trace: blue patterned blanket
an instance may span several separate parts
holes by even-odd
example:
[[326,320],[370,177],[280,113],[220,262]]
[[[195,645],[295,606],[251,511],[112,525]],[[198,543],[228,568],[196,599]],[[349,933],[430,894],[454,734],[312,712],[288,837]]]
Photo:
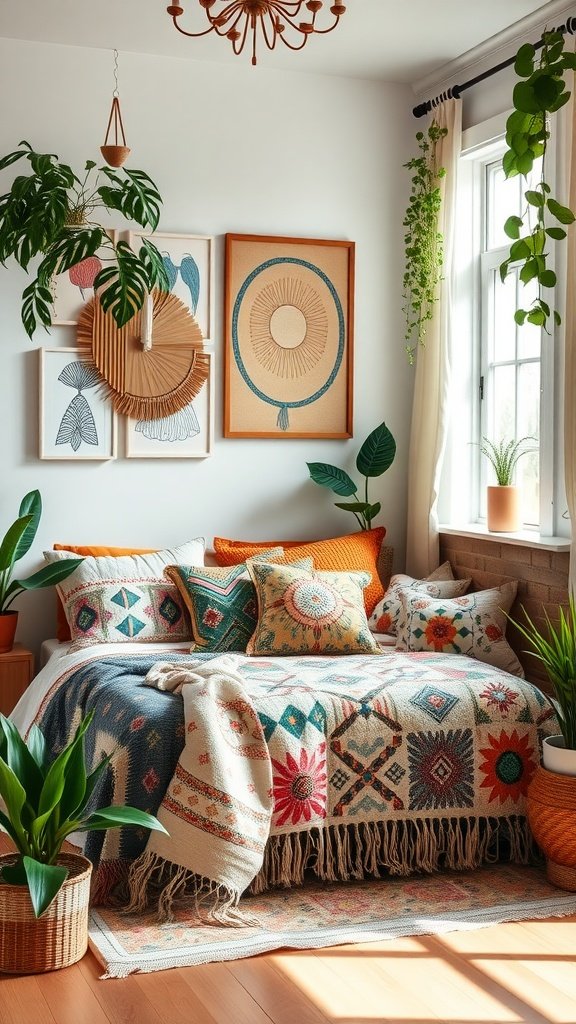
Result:
[[[539,761],[542,737],[558,729],[548,700],[531,684],[468,658],[441,654],[408,654],[391,651],[378,656],[241,659],[240,671],[261,722],[271,758],[275,808],[263,868],[252,885],[255,892],[272,885],[302,882],[306,868],[329,880],[365,877],[387,870],[393,873],[474,866],[502,851],[518,862],[527,859],[531,844],[525,816],[525,789]],[[185,743],[182,697],[145,687],[144,677],[160,655],[149,654],[98,657],[54,683],[37,716],[55,751],[62,747],[86,712],[96,711],[87,751],[92,764],[114,749],[113,765],[93,797],[98,804],[128,803],[154,813],[161,803]],[[149,834],[138,829],[87,834],[84,851],[96,865],[96,897],[103,901],[146,846]],[[184,661],[190,656],[163,652],[162,660]],[[201,810],[207,815],[219,814],[215,807]]]

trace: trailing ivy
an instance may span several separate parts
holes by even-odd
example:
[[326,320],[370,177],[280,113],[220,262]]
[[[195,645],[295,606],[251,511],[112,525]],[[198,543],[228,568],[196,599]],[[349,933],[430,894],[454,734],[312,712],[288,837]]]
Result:
[[[550,185],[545,180],[545,161],[548,142],[550,138],[549,117],[568,102],[570,94],[564,77],[576,68],[576,54],[565,50],[563,33],[556,31],[544,33],[542,51],[538,62],[534,45],[524,44],[518,51],[514,67],[516,73],[522,80],[515,85],[513,92],[514,109],[507,122],[506,141],[509,148],[503,156],[503,169],[507,178],[519,174],[526,178],[531,174],[535,161],[542,156],[542,168],[539,182],[535,187],[524,192],[526,207],[522,216],[509,216],[504,226],[505,233],[512,241],[507,259],[500,266],[501,281],[505,280],[511,269],[520,267],[519,277],[524,285],[536,279],[538,286],[538,295],[530,309],[517,309],[513,318],[520,325],[528,322],[547,330],[552,310],[543,297],[543,289],[555,287],[557,277],[548,264],[548,248],[550,240],[559,241],[566,237],[565,227],[575,220],[575,214],[552,197]],[[556,324],[562,323],[559,312],[555,309],[552,315]]]
[[411,364],[418,344],[423,344],[428,321],[432,318],[434,306],[438,297],[438,286],[442,278],[443,250],[443,238],[438,229],[438,219],[441,206],[440,180],[445,176],[445,169],[437,166],[436,152],[439,141],[447,135],[447,128],[441,128],[434,119],[426,132],[419,132],[415,135],[421,155],[403,165],[413,172],[411,193],[403,224],[407,230],[404,237],[405,247],[405,271],[403,281],[403,309],[406,327],[405,334],[406,350]]

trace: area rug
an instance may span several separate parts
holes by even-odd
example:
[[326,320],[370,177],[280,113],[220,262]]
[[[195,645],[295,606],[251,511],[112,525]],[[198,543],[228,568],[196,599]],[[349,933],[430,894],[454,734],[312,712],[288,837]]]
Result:
[[259,922],[257,926],[227,927],[197,924],[186,910],[179,910],[172,923],[158,924],[154,913],[131,915],[98,907],[90,913],[90,946],[107,970],[103,978],[124,977],[134,972],[151,972],[163,969],[237,959],[280,948],[302,949],[478,928],[507,921],[566,916],[576,912],[576,896],[550,886],[540,869],[503,864],[467,871],[349,883],[329,884],[315,882],[287,890],[277,890],[241,899],[241,907]]

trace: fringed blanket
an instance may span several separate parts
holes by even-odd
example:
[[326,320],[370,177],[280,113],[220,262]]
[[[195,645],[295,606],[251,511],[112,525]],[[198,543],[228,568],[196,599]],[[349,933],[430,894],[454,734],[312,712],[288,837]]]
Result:
[[[449,867],[462,870],[502,855],[525,862],[531,843],[525,815],[526,787],[539,761],[542,737],[558,730],[549,702],[535,686],[466,657],[437,654],[405,654],[392,651],[379,657],[238,658],[237,673],[259,719],[270,760],[274,806],[263,866],[251,886],[254,891],[302,882],[307,869],[326,880],[360,878],[388,871],[395,874]],[[89,754],[97,761],[103,751],[117,750],[112,769],[94,797],[99,803],[126,802],[156,813],[173,778],[184,744],[183,697],[144,686],[144,679],[159,656],[148,654],[97,659],[54,686],[38,717],[57,748],[65,742],[82,714],[94,707],[96,713]],[[130,864],[144,851],[149,837],[143,829],[88,834],[85,851],[97,863],[95,897],[107,901],[116,882],[126,879]],[[208,848],[216,825],[223,826],[227,810],[214,801],[212,814],[189,830],[192,845],[201,831]],[[190,774],[205,781],[204,746],[191,742],[197,765]],[[174,655],[165,658],[180,666],[210,660],[211,655]],[[240,860],[245,856],[244,836],[231,839]],[[253,793],[235,790],[234,796],[252,808]],[[197,873],[215,877],[209,866]],[[193,703],[196,686],[186,688]],[[187,710],[187,722],[197,713]]]

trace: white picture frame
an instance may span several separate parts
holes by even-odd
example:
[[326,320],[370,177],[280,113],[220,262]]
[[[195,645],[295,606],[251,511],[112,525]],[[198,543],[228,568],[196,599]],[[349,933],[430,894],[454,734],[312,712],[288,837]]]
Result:
[[[77,326],[80,314],[85,305],[94,295],[94,288],[82,279],[82,265],[89,262],[86,260],[62,274],[55,276],[52,281],[53,303],[51,321],[54,326]],[[97,261],[88,270],[88,282],[94,278],[104,264],[104,256],[109,262],[111,251],[103,247],[94,256],[87,259]],[[119,235],[117,229],[108,229],[107,233],[112,243],[116,245]]]
[[129,417],[125,417],[125,456],[129,459],[139,458],[143,459],[162,458],[196,459],[209,457],[213,451],[214,429],[214,375],[213,353],[208,352],[209,372],[208,377],[195,399],[182,411],[161,420],[144,421]]
[[75,347],[60,347],[39,349],[40,370],[39,407],[39,458],[43,460],[94,461],[108,461],[116,458],[117,432],[117,418],[111,402],[107,400],[103,391],[101,379],[86,349]]
[[[128,237],[130,247],[137,253],[139,249],[140,239],[144,237],[152,241],[169,262],[169,274],[172,278],[170,290],[185,304],[195,318],[206,344],[212,344],[214,331],[214,236],[203,235],[157,232],[151,234],[144,232],[130,232]],[[192,263],[186,265],[182,276],[183,260],[192,259]]]

